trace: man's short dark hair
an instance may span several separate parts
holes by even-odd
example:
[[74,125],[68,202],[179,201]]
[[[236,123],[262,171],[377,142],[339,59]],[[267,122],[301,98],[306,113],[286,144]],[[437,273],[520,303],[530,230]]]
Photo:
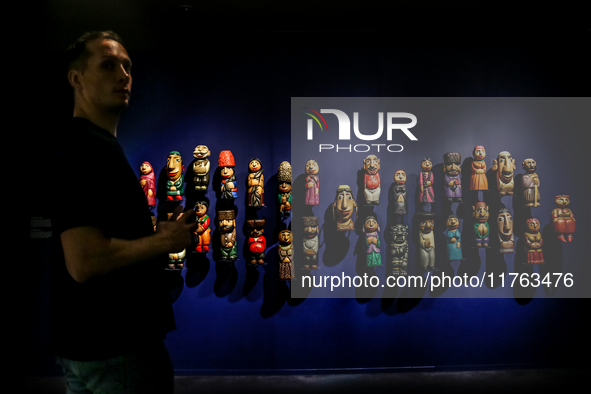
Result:
[[108,39],[113,40],[119,43],[123,46],[124,45],[120,37],[112,31],[94,31],[90,32],[86,32],[65,50],[65,58],[67,69],[67,71],[74,69],[83,70],[86,66],[86,62],[90,54],[86,46],[87,43],[96,39]]

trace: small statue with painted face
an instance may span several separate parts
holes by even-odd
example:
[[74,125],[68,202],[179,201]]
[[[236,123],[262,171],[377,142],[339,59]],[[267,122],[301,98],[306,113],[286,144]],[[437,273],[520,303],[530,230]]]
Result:
[[540,231],[540,223],[538,219],[534,218],[531,218],[526,221],[527,228],[525,234],[525,239],[526,243],[525,247],[527,254],[527,264],[544,264],[544,258],[542,249],[543,241]]
[[535,160],[528,158],[522,162],[522,167],[525,171],[522,180],[523,193],[525,202],[527,207],[536,207],[541,206],[539,202],[541,198],[539,190],[540,182],[538,174],[536,173],[537,167]]
[[490,230],[488,222],[489,214],[489,208],[485,202],[477,202],[473,207],[474,229],[474,234],[476,245],[479,249],[480,247],[489,248],[489,238]]
[[461,154],[457,152],[449,152],[443,155],[444,163],[444,194],[449,202],[462,202],[461,170]]
[[516,168],[515,163],[515,159],[513,159],[510,153],[506,151],[501,151],[498,156],[497,159],[493,160],[493,165],[492,170],[496,172],[497,185],[498,191],[501,196],[513,196],[514,182],[514,172]]
[[333,215],[333,219],[335,220],[338,231],[345,231],[354,230],[355,223],[353,217],[357,206],[352,194],[351,188],[347,185],[340,185],[336,192],[335,199],[332,205]]
[[499,248],[499,253],[514,253],[514,242],[513,223],[513,219],[511,214],[507,208],[501,208],[498,213],[497,217]]
[[364,224],[363,231],[365,235],[366,243],[366,255],[367,253],[366,261],[368,267],[372,267],[381,266],[382,264],[381,260],[379,230],[380,230],[376,214],[371,212],[366,218]]
[[431,159],[427,158],[424,158],[421,164],[422,171],[419,176],[419,201],[423,203],[430,203],[434,202],[434,190],[433,186],[434,180],[434,176],[431,170],[433,166]]
[[394,183],[392,198],[391,202],[393,203],[394,209],[394,213],[397,215],[405,215],[408,211],[407,192],[405,184],[407,177],[405,171],[401,170],[395,171],[394,177],[395,185]]
[[558,238],[563,242],[572,242],[574,232],[576,228],[576,224],[574,216],[571,210],[568,206],[570,203],[570,197],[567,195],[558,195],[555,200],[556,207],[552,212],[551,216],[555,232],[558,234]]
[[408,255],[408,250],[409,246],[408,241],[408,226],[403,224],[397,224],[391,227],[391,243],[392,273],[394,276],[403,275],[403,276],[407,275]]
[[449,261],[458,260],[462,260],[461,239],[461,234],[458,229],[459,225],[459,219],[454,215],[450,215],[447,220],[446,225],[447,228],[445,233],[447,242],[447,256]]
[[379,171],[380,169],[380,159],[376,156],[372,154],[367,156],[364,160],[364,196],[366,205],[379,205],[379,201],[381,190],[381,183]]

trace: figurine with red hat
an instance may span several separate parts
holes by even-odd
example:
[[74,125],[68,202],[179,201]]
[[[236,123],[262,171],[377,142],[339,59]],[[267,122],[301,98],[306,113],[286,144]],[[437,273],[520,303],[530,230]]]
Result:
[[221,175],[222,179],[221,186],[221,199],[233,199],[237,198],[237,188],[235,172],[234,168],[235,166],[235,161],[231,151],[225,150],[220,152],[218,160],[218,164],[221,169]]

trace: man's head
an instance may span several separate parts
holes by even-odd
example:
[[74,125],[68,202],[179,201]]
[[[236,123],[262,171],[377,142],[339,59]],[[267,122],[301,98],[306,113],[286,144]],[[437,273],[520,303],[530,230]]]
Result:
[[99,111],[120,112],[128,106],[132,81],[131,76],[131,61],[120,39],[115,33],[108,31],[86,33],[77,40],[65,52],[68,74],[68,79],[75,92],[75,105],[87,112],[92,111]]

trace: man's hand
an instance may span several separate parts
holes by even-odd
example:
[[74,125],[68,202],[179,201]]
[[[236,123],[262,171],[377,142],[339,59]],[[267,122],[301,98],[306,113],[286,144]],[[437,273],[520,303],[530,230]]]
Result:
[[199,225],[195,220],[196,214],[194,210],[190,210],[181,214],[183,208],[179,206],[174,212],[170,221],[158,222],[155,234],[137,239],[129,240],[106,237],[100,229],[92,226],[82,226],[69,229],[61,233],[61,239],[67,269],[73,279],[80,283],[84,282],[96,276],[101,276],[117,269],[144,262],[160,255],[180,252],[191,243],[191,234]]

